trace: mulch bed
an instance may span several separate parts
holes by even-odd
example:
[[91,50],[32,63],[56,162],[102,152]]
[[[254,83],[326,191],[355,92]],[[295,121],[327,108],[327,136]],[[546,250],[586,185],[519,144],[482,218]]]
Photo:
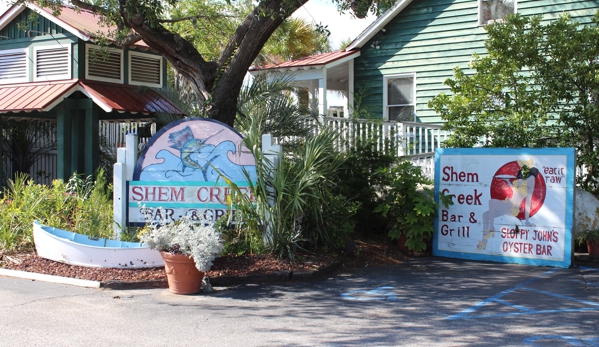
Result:
[[[324,269],[340,262],[342,269],[354,269],[367,267],[392,265],[401,263],[407,257],[400,252],[396,244],[387,239],[382,240],[365,240],[357,241],[346,250],[350,255],[343,251],[332,252],[317,255],[313,254],[299,253],[294,260],[277,257],[273,255],[252,255],[226,256],[215,259],[212,269],[206,274],[211,278],[225,277],[258,276],[285,272],[302,273]],[[70,265],[41,258],[33,253],[5,254],[0,256],[0,267],[8,269],[103,282],[113,282],[166,281],[166,275],[163,268],[133,269],[93,268]]]

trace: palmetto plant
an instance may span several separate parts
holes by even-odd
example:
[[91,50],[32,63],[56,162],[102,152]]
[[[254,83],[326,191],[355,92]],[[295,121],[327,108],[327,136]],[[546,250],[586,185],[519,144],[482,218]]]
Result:
[[315,118],[317,114],[310,114],[309,109],[302,109],[290,95],[294,90],[289,76],[283,76],[273,81],[267,82],[263,79],[258,78],[251,84],[242,89],[238,103],[238,113],[235,126],[244,136],[253,128],[260,134],[271,134],[274,138],[285,139],[287,144],[293,144],[295,140],[310,135],[311,128],[303,118],[303,114]]
[[55,123],[35,121],[9,121],[2,124],[4,136],[3,147],[4,153],[9,159],[12,165],[12,179],[16,173],[30,174],[30,169],[40,157],[56,148],[56,141],[55,139],[56,127]]
[[[306,138],[305,143],[288,153],[280,160],[271,160],[265,157],[258,142],[260,134],[257,127],[251,127],[244,140],[255,156],[258,176],[257,182],[249,184],[253,196],[244,195],[234,182],[225,179],[232,189],[231,203],[235,208],[235,227],[238,232],[251,233],[258,229],[263,236],[266,247],[281,256],[292,254],[299,241],[317,238],[325,241],[329,239],[325,228],[307,229],[306,218],[322,223],[323,206],[331,195],[330,181],[340,164],[339,155],[332,149],[336,137],[333,132],[325,129],[315,136]],[[314,232],[322,234],[314,236]]]

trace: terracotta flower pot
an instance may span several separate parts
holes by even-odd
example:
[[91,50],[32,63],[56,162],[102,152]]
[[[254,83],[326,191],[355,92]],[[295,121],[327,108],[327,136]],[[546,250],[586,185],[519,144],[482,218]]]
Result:
[[201,289],[204,273],[199,271],[196,267],[193,258],[186,255],[178,254],[173,254],[160,251],[161,254],[164,260],[168,283],[170,292],[176,294],[181,294],[185,295],[198,293]]
[[588,252],[589,255],[592,255],[599,256],[599,241],[594,241],[586,240]]

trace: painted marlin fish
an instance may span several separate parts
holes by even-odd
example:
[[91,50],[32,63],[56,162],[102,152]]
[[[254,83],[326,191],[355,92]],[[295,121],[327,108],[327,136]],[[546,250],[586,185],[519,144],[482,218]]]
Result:
[[[169,141],[173,143],[170,147],[180,151],[180,157],[182,165],[182,172],[184,172],[186,168],[197,169],[201,170],[204,176],[206,176],[206,172],[209,166],[209,162],[213,160],[219,156],[219,153],[208,159],[207,159],[213,152],[216,146],[204,143],[209,139],[222,131],[222,130],[204,139],[195,138],[189,126],[188,126],[178,132],[174,132],[169,135]],[[202,158],[202,162],[207,162],[203,165],[200,165],[197,159]],[[191,158],[197,158],[195,160]]]

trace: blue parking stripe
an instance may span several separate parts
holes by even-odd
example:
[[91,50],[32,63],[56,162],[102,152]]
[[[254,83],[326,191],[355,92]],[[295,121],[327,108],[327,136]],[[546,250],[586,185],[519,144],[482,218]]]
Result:
[[522,311],[531,312],[536,311],[524,306],[519,305],[506,301],[498,299],[492,299],[491,301],[507,306],[512,307],[516,309],[518,309]]
[[[576,312],[599,311],[599,303],[575,298],[555,293],[529,288],[526,286],[540,279],[548,277],[555,273],[559,269],[554,269],[544,273],[539,277],[528,280],[517,285],[509,289],[505,290],[462,311],[454,315],[445,318],[449,320],[482,318],[503,317],[511,316],[530,315],[569,312]],[[543,310],[535,310],[503,300],[500,298],[520,289],[527,290],[541,294],[551,296],[565,300],[577,302],[592,307]],[[519,312],[514,312],[480,315],[472,314],[482,307],[492,303],[496,303],[520,310]]]
[[593,306],[598,306],[599,308],[599,303],[589,301],[585,300],[582,300],[567,296],[555,293],[540,290],[529,288],[524,287],[522,289],[534,292],[559,298],[571,301],[573,301]]

